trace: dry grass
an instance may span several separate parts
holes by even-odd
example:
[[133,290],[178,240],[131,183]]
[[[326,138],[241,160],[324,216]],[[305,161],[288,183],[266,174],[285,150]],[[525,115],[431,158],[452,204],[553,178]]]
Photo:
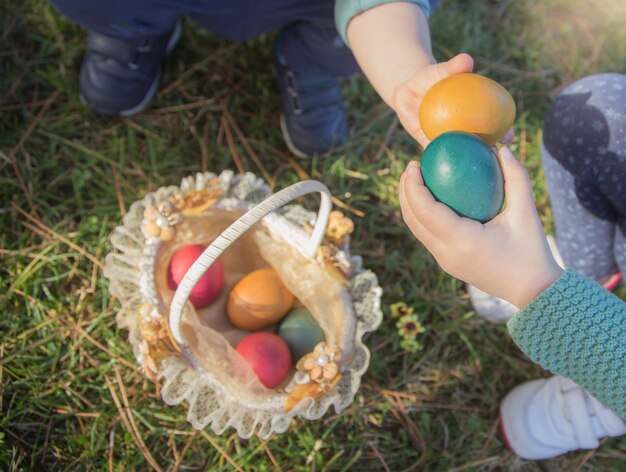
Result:
[[[43,0],[11,1],[0,5],[0,310],[0,356],[0,461],[4,470],[206,470],[568,470],[614,471],[624,465],[624,439],[608,439],[598,450],[577,452],[544,463],[526,462],[507,452],[495,428],[500,398],[521,381],[548,375],[522,356],[501,327],[481,323],[472,312],[460,283],[442,273],[428,254],[410,237],[399,216],[396,184],[406,163],[420,151],[362,79],[348,82],[345,91],[352,128],[352,140],[329,160],[305,162],[292,159],[281,140],[278,124],[278,103],[270,67],[273,34],[248,43],[226,43],[187,21],[182,43],[167,63],[158,97],[146,113],[127,119],[109,119],[92,114],[78,103],[76,77],[83,50],[84,33],[58,16]],[[336,195],[335,203],[356,219],[353,249],[381,279],[386,315],[390,304],[401,299],[415,307],[428,330],[421,353],[409,354],[400,349],[394,321],[387,317],[379,331],[367,339],[372,351],[371,367],[353,404],[339,416],[331,412],[317,422],[298,421],[288,433],[262,441],[256,438],[244,442],[229,430],[220,438],[207,431],[195,432],[185,420],[184,409],[164,406],[156,387],[139,374],[124,332],[115,325],[116,301],[109,296],[101,271],[103,256],[110,250],[107,237],[131,203],[148,192],[199,170],[228,169],[255,171],[278,189],[307,176],[324,181]],[[624,28],[614,10],[624,2],[511,1],[468,2],[445,0],[431,22],[437,57],[442,59],[462,49],[476,56],[478,68],[511,89],[519,108],[515,149],[531,173],[542,218],[550,228],[551,216],[542,180],[538,149],[542,116],[551,95],[564,84],[581,75],[602,70],[626,72]]]

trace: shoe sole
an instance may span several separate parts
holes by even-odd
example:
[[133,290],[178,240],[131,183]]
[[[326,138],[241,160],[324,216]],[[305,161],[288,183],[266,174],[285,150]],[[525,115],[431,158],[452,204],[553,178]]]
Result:
[[603,285],[604,288],[608,291],[613,291],[622,279],[623,277],[621,273],[616,273],[607,280]]
[[310,160],[315,156],[319,158],[325,158],[331,155],[332,152],[341,146],[334,147],[327,151],[323,153],[316,153],[313,155],[309,155],[298,149],[294,144],[291,138],[287,129],[286,122],[283,114],[281,112],[280,119],[280,124],[281,132],[283,136],[285,142],[289,150],[297,157],[304,159]]
[[119,116],[125,117],[134,115],[139,113],[144,110],[151,101],[157,91],[161,73],[160,67],[159,70],[153,82],[150,86],[146,94],[139,104],[132,108],[119,112]]
[[[135,106],[129,109],[121,111],[116,115],[125,117],[134,115],[144,110],[153,98],[158,88],[161,74],[161,69],[160,66],[154,80],[142,100]],[[166,47],[166,55],[168,55],[174,48],[180,39],[182,32],[181,20],[178,20]],[[82,103],[87,106],[91,106],[81,93],[79,94],[79,98]]]
[[509,450],[514,452],[513,447],[512,447],[505,430],[503,422],[502,417],[500,414],[498,417],[498,429],[505,445]]
[[309,159],[308,155],[296,148],[288,132],[284,115],[281,112],[280,119],[280,126],[283,137],[286,144],[289,150],[296,156],[303,159]]

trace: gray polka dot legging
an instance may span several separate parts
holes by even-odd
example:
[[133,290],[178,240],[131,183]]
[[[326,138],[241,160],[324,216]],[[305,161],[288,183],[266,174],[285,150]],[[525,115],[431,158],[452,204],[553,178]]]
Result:
[[554,214],[557,244],[566,266],[592,279],[600,280],[619,271],[626,276],[626,75],[616,74],[601,74],[586,77],[575,82],[561,92],[550,107],[544,123],[542,152],[543,166]]

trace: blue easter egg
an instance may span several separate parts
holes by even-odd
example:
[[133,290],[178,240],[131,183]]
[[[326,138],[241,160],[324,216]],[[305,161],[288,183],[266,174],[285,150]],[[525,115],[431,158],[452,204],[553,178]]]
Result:
[[427,146],[421,158],[420,165],[424,182],[436,199],[447,205],[458,214],[484,223],[495,217],[501,210],[504,200],[504,179],[498,160],[490,147],[479,138],[469,133],[455,131],[441,134]]

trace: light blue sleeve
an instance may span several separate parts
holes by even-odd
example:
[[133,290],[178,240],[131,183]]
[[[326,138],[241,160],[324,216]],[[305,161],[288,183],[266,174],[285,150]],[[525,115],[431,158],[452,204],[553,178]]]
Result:
[[421,7],[426,17],[429,17],[431,10],[431,3],[433,6],[438,2],[426,0],[336,0],[335,5],[335,21],[338,31],[346,44],[349,46],[346,34],[348,24],[352,18],[364,11],[383,4],[401,1],[415,4]]

